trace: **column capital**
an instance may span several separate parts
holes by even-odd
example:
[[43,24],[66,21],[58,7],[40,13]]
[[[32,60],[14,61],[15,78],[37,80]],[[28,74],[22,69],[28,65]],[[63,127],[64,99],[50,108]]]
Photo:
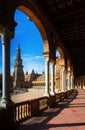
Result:
[[12,40],[14,33],[13,35],[13,31],[12,33],[8,28],[6,28],[1,25],[0,26],[0,35],[2,40],[2,44],[6,44],[8,40],[9,42],[10,40],[11,38]]
[[61,65],[61,69],[64,70],[65,70],[65,65]]
[[43,55],[45,60],[49,60],[50,58],[49,59],[50,55],[49,57],[50,53],[48,52],[43,52]]
[[70,76],[73,76],[73,72],[69,73],[72,75]]
[[72,73],[69,71],[67,71],[67,75],[70,75]]
[[50,63],[53,65],[57,64],[56,63],[56,61],[50,60]]

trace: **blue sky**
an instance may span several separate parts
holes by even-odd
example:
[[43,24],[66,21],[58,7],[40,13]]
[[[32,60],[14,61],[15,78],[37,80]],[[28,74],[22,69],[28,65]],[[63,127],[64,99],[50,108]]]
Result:
[[[18,44],[20,44],[21,52],[21,56],[23,60],[24,70],[24,72],[28,71],[30,74],[33,68],[36,71],[34,72],[42,73],[42,72],[44,69],[44,64],[43,53],[42,55],[43,51],[43,43],[42,38],[39,32],[39,31],[33,22],[29,20],[27,16],[22,12],[18,10],[16,10],[15,14],[15,18],[14,16],[16,22],[18,23],[15,29],[15,33],[14,37],[11,41],[11,50],[10,48],[11,54],[11,63],[10,61],[11,67],[11,74],[13,73],[14,69],[16,55],[16,51]],[[0,44],[0,74],[2,71],[2,50],[1,41]]]

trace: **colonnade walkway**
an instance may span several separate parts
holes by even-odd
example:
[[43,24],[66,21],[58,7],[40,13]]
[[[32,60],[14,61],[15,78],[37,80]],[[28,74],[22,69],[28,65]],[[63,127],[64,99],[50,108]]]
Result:
[[85,90],[82,90],[78,89],[78,93],[75,92],[70,96],[62,102],[59,102],[54,108],[50,108],[46,110],[39,115],[35,117],[33,117],[25,121],[19,125],[16,129],[17,130],[85,130]]

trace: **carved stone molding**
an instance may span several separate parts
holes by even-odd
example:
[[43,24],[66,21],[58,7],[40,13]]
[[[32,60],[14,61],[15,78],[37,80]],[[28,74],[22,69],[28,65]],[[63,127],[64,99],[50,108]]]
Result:
[[11,41],[9,40],[13,38],[13,32],[12,32],[7,28],[6,28],[1,25],[0,26],[0,35],[2,40],[2,44],[6,44],[8,40],[9,41]]

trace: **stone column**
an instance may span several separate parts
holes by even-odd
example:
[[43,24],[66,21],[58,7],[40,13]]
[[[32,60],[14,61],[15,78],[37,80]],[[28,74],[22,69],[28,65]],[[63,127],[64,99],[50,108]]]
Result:
[[79,86],[78,80],[77,79],[77,89]]
[[81,89],[83,89],[83,79],[81,79]]
[[83,89],[84,87],[84,78],[83,80]]
[[5,108],[9,106],[12,102],[10,98],[10,86],[11,88],[10,83],[10,33],[8,29],[4,28],[3,29],[2,33],[0,33],[1,34],[2,46],[2,86],[3,84],[2,89],[2,98],[0,103],[0,107],[4,107]]
[[49,57],[46,57],[45,60],[45,92],[44,96],[50,97],[49,96]]
[[71,74],[71,83],[70,86],[72,90],[73,88],[73,74]]
[[77,80],[75,80],[75,82],[74,87],[77,88]]
[[84,80],[82,78],[82,85],[81,89],[85,88],[84,87]]
[[64,70],[64,86],[66,92],[66,70]]
[[55,76],[55,64],[53,63],[51,63],[51,86],[50,90],[51,88],[50,93],[51,95],[55,95],[55,86],[54,82]]
[[73,90],[75,87],[74,83],[75,83],[74,79],[74,75],[73,78]]
[[65,68],[63,66],[61,69],[62,73],[61,71],[62,75],[62,82],[61,80],[62,84],[60,85],[62,85],[62,89],[61,89],[63,93],[65,91],[66,87],[66,75]]
[[79,83],[80,81],[79,87],[81,90],[81,78],[80,80]]
[[68,72],[67,75],[67,90],[70,90],[70,86],[71,82],[70,77],[70,72]]

